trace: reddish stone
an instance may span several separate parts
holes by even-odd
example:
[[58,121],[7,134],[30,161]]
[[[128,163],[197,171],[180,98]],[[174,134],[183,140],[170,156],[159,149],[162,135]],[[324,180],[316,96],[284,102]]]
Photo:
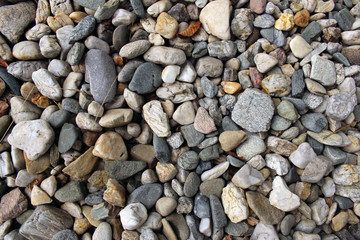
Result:
[[281,66],[285,64],[286,62],[286,55],[285,51],[281,48],[278,48],[268,54],[274,57],[278,60],[278,65]]
[[8,193],[2,197],[0,205],[0,223],[17,217],[27,210],[28,202],[26,196],[21,192],[19,188],[16,188]]
[[260,88],[262,79],[263,79],[263,77],[262,73],[259,72],[256,67],[250,67],[250,76],[252,83],[255,88]]
[[100,133],[88,131],[84,131],[83,134],[83,138],[82,138],[84,143],[85,143],[86,146],[91,147],[89,146],[94,146],[96,142],[100,135]]
[[8,103],[4,101],[0,101],[0,117],[4,116],[4,115],[8,114],[9,106],[9,104]]
[[262,14],[264,12],[266,5],[267,1],[265,0],[250,0],[250,9],[254,12],[258,14]]

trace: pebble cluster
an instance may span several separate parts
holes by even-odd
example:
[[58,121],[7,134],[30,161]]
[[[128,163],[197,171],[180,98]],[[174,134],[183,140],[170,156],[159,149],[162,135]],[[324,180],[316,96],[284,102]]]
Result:
[[176,240],[231,240],[310,240],[360,240],[360,124],[360,44],[360,0],[187,0],[183,1],[155,0],[40,0],[34,1],[0,0],[0,197],[0,239],[11,240],[112,240]]

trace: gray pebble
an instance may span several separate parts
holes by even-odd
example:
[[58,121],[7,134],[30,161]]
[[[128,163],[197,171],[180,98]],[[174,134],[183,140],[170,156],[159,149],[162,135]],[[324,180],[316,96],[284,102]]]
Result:
[[135,91],[139,94],[144,94],[154,92],[162,83],[163,82],[161,78],[162,69],[160,66],[150,62],[146,62],[139,66],[136,70],[128,87],[131,91]]
[[185,170],[192,170],[196,168],[199,162],[199,155],[194,151],[188,151],[183,153],[182,153],[177,160],[177,164],[182,168]]
[[72,30],[69,35],[69,40],[68,40],[70,44],[74,43],[80,40],[85,38],[91,34],[95,29],[96,25],[96,20],[93,16],[89,15],[88,15],[79,22]]
[[78,201],[83,200],[85,199],[86,189],[86,187],[80,182],[75,181],[71,181],[64,186],[56,191],[55,195],[54,195],[57,200],[61,202],[74,202]]
[[63,230],[58,232],[53,236],[51,240],[78,240],[78,238],[77,234],[73,231],[69,229],[65,229],[67,230]]
[[80,134],[80,132],[78,128],[74,125],[69,123],[65,123],[62,127],[60,132],[58,144],[58,149],[60,153],[64,153],[70,150],[78,138]]
[[191,172],[186,179],[185,183],[184,184],[184,192],[185,196],[189,197],[193,197],[197,193],[201,182],[200,178],[195,172]]
[[171,158],[171,152],[167,142],[165,138],[161,138],[159,137],[155,134],[153,134],[153,144],[155,153],[155,157],[161,162],[169,162]]
[[48,121],[53,128],[60,128],[64,123],[68,121],[70,117],[70,113],[67,111],[62,109],[57,111],[56,111],[49,116]]
[[146,184],[141,186],[137,188],[129,195],[128,199],[128,203],[133,203],[137,202],[141,203],[148,209],[152,208],[155,204],[157,200],[161,197],[163,191],[163,187],[161,184],[155,183],[151,183],[153,184]]
[[223,207],[219,198],[216,196],[212,194],[211,196],[210,194],[210,199],[211,213],[212,217],[213,225],[215,228],[221,228],[226,226],[227,222],[226,215],[225,215]]

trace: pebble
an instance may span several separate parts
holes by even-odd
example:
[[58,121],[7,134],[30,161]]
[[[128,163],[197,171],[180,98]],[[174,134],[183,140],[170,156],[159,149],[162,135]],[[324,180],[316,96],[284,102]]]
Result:
[[265,156],[266,166],[276,171],[277,175],[282,176],[287,174],[290,168],[290,164],[289,163],[286,159],[281,156],[277,154],[266,154]]
[[154,100],[147,103],[143,106],[143,112],[145,121],[146,120],[150,127],[158,137],[166,137],[170,136],[171,132],[170,131],[170,127],[168,118],[161,105],[160,101]]
[[261,29],[260,31],[260,35],[265,38],[270,42],[275,44],[275,45],[279,47],[283,47],[286,43],[286,39],[284,33],[283,35],[282,31],[278,30],[273,27],[271,28]]
[[264,12],[266,5],[266,1],[260,0],[251,0],[250,2],[250,6],[249,6],[251,10],[258,14],[262,14]]
[[271,238],[275,239],[279,239],[278,236],[278,235],[275,229],[272,225],[264,225],[266,224],[259,222],[261,223],[257,224],[251,237],[250,240],[253,240],[261,238],[263,236],[268,236]]
[[174,38],[174,37],[178,31],[179,27],[177,20],[167,13],[166,12],[162,12],[157,18],[156,24],[155,27],[155,31],[163,37],[167,39],[171,39]]
[[293,28],[295,24],[294,23],[294,16],[292,14],[284,13],[275,21],[275,29],[283,31],[289,31]]
[[220,41],[210,42],[207,46],[209,56],[218,58],[224,60],[226,60],[230,58],[235,56],[237,51],[237,48],[235,43],[231,41],[225,41],[224,40]]
[[266,146],[263,140],[258,136],[254,134],[247,134],[247,136],[248,138],[241,144],[236,148],[236,153],[238,157],[243,158],[248,161],[249,160],[253,157],[266,151]]
[[145,61],[153,62],[153,63],[165,65],[180,65],[186,62],[186,56],[184,52],[180,49],[162,46],[152,46],[143,56]]
[[[104,115],[100,118],[99,122],[100,126],[104,127],[105,128],[113,128],[120,127],[126,125],[130,123],[133,117],[133,111],[130,109],[124,108],[120,108],[122,109],[111,109],[106,111]],[[95,116],[98,115],[97,113]]]
[[259,53],[255,55],[254,60],[255,63],[259,72],[264,73],[268,72],[270,70],[276,65],[278,64],[278,60],[274,57],[270,55],[263,53]]
[[244,191],[240,188],[236,187],[231,181],[223,190],[221,198],[224,209],[225,214],[227,215],[231,222],[236,223],[238,223],[248,218],[249,213],[248,206],[247,202],[246,201]]
[[330,97],[330,99],[328,105],[326,109],[326,115],[331,118],[338,121],[341,121],[345,119],[353,112],[355,105],[356,101],[354,97],[350,93],[346,92],[340,92]]
[[120,219],[123,227],[127,230],[134,230],[141,226],[141,225],[145,223],[145,222],[148,217],[147,211],[144,205],[140,203],[132,203],[128,205],[125,208],[120,211]]
[[42,55],[47,58],[54,58],[58,56],[61,52],[61,48],[57,40],[55,35],[46,35],[42,37],[41,38],[39,42],[39,48]]
[[306,56],[313,50],[311,46],[307,43],[304,38],[299,35],[296,36],[296,37],[291,40],[289,45],[291,50],[295,57],[300,58],[300,59],[305,57]]
[[78,128],[77,128],[72,124],[65,123],[62,127],[60,133],[59,137],[58,148],[60,153],[64,153],[70,150],[78,138],[79,134]]
[[155,208],[156,209],[158,213],[164,217],[168,216],[172,212],[176,209],[177,205],[177,201],[175,199],[168,197],[165,197],[158,199],[156,203]]
[[[90,83],[90,89],[91,93],[96,101],[100,103],[109,102],[115,95],[116,90],[115,85],[112,84],[116,77],[114,63],[111,57],[101,50],[96,49],[92,49],[88,51],[85,60],[85,67],[86,71],[85,76],[85,81]],[[100,62],[105,64],[97,64]]]
[[195,110],[193,105],[190,101],[186,101],[177,107],[172,116],[173,119],[177,122],[182,125],[188,125],[193,123],[195,119]]
[[270,28],[275,25],[275,20],[273,16],[269,14],[263,14],[256,17],[253,23],[255,27],[262,28]]
[[187,178],[184,184],[184,195],[188,197],[192,197],[195,196],[199,189],[200,184],[201,182],[200,178],[196,173],[192,172],[191,172]]
[[287,95],[291,92],[291,80],[287,75],[281,74],[271,74],[271,75],[267,77],[262,80],[261,85],[265,91],[266,92],[271,96],[279,97],[283,97]]
[[217,178],[223,174],[229,167],[230,163],[226,161],[226,162],[221,163],[214,167],[209,170],[205,171],[201,176],[201,180],[204,181],[213,179]]
[[112,24],[117,27],[117,26],[122,25],[126,26],[129,25],[133,24],[136,19],[136,15],[132,12],[128,11],[124,9],[117,9],[114,13],[112,17]]
[[57,200],[61,202],[74,202],[82,200],[86,199],[85,198],[86,189],[85,189],[84,185],[79,182],[73,181],[71,181],[61,188],[56,191],[55,195],[54,195]]
[[288,212],[298,208],[300,205],[300,198],[296,195],[290,191],[285,182],[280,176],[278,176],[274,178],[272,185],[272,191],[270,194],[269,198],[270,204],[281,210],[285,212]]
[[20,60],[37,60],[45,58],[42,56],[39,45],[37,42],[29,41],[23,41],[14,45],[12,52],[12,55],[16,58]]
[[263,224],[267,224],[271,225],[273,224],[277,224],[281,222],[285,215],[285,213],[271,205],[268,198],[267,198],[260,193],[256,192],[249,191],[247,192],[246,193],[246,198],[250,208],[252,209],[259,218]]
[[[263,93],[258,90],[250,89],[246,89],[243,94],[239,97],[237,102],[235,105],[231,116],[232,120],[240,126],[251,132],[260,132],[269,130],[271,122],[272,117],[274,113],[274,107],[273,103],[268,95]],[[254,104],[257,102],[262,104]],[[262,113],[261,115],[258,113]]]
[[212,214],[213,226],[216,228],[221,228],[226,226],[227,221],[225,213],[219,198],[218,197],[214,195],[210,195],[209,200],[210,198],[211,216]]
[[182,153],[177,160],[178,165],[185,170],[194,170],[197,166],[199,162],[199,155],[194,151],[189,151]]
[[201,77],[217,77],[221,76],[223,69],[223,63],[218,59],[212,57],[206,56],[208,57],[203,57],[198,60],[196,66],[195,66],[197,74]]
[[[129,89],[138,93],[139,94],[144,94],[154,92],[162,83],[161,75],[162,71],[161,67],[153,63],[144,63],[139,66],[136,70],[129,85]],[[146,81],[143,80],[146,79]]]
[[323,58],[318,56],[312,56],[311,61],[312,65],[310,78],[315,80],[322,84],[324,86],[329,86],[333,85],[336,81],[336,74],[335,67],[334,63],[329,60]]
[[329,208],[326,203],[324,198],[320,198],[314,202],[310,205],[311,209],[311,214],[312,218],[315,222],[318,225],[322,225],[326,220],[326,218],[329,212]]
[[249,165],[245,164],[240,170],[238,170],[234,176],[233,175],[232,181],[236,186],[242,188],[242,189],[246,189],[252,186],[257,185],[261,185],[264,181],[265,180],[262,174],[258,171]]
[[[110,132],[103,133],[98,139],[95,144],[93,151],[94,156],[95,156],[108,160],[127,160],[128,156],[128,153],[124,142],[122,138],[119,134],[115,132],[109,131]],[[113,148],[114,143],[117,147],[118,148]]]
[[137,57],[143,54],[150,48],[151,44],[148,40],[138,40],[124,45],[120,50],[119,55],[128,59],[136,58]]
[[111,225],[109,223],[103,222],[99,224],[99,225],[94,232],[92,239],[98,239],[111,240],[112,238],[112,232]]
[[300,144],[297,149],[293,152],[291,154],[289,157],[289,160],[296,166],[302,169],[303,169],[308,165],[310,161],[316,157],[316,153],[314,151],[311,147],[309,143],[305,142],[301,144]]
[[310,113],[303,115],[301,118],[301,122],[303,125],[305,127],[311,131],[316,132],[320,132],[325,128],[328,123],[327,119],[322,115],[324,114],[316,113]]

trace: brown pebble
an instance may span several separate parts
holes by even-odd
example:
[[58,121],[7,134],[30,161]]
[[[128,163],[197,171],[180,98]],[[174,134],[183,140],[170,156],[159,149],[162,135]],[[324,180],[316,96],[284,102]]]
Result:
[[332,27],[328,27],[330,28],[325,28],[322,30],[323,34],[323,38],[328,42],[338,42],[341,36],[341,30],[340,28]]
[[100,133],[96,132],[88,131],[84,131],[83,134],[82,138],[84,143],[85,143],[86,146],[91,147],[89,146],[94,146],[96,142],[100,135]]
[[26,196],[21,192],[19,188],[16,188],[5,195],[1,198],[0,209],[0,221],[1,223],[10,219],[18,217],[20,215],[27,210],[28,201],[27,200]]
[[296,13],[294,17],[294,21],[295,25],[299,26],[300,27],[306,27],[309,23],[310,14],[308,10],[304,9]]
[[4,101],[0,101],[0,117],[4,116],[4,115],[8,114],[9,106],[9,104],[8,103]]

